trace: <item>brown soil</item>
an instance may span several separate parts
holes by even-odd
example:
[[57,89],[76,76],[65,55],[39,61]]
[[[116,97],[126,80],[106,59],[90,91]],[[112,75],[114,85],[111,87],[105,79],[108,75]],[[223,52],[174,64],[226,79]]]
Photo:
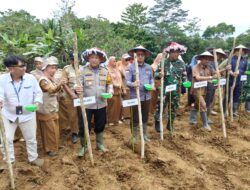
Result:
[[[110,152],[104,153],[95,150],[95,135],[91,132],[91,139],[95,164],[92,168],[88,154],[82,160],[77,157],[78,150],[80,146],[79,143],[75,145],[71,145],[69,133],[62,136],[67,139],[65,148],[59,151],[59,155],[54,158],[50,158],[43,156],[46,161],[45,165],[42,169],[28,164],[25,145],[24,141],[15,143],[15,148],[16,162],[14,166],[15,183],[18,190],[33,190],[37,189],[42,190],[100,190],[177,190],[192,189],[207,190],[221,189],[234,190],[232,189],[246,190],[250,189],[250,116],[241,112],[240,122],[237,118],[227,130],[228,138],[224,139],[222,133],[219,116],[212,116],[211,119],[216,122],[212,126],[212,133],[201,130],[201,126],[190,126],[188,123],[188,113],[184,107],[175,122],[175,132],[171,135],[165,129],[164,141],[159,140],[159,136],[154,129],[152,117],[150,122],[149,133],[151,138],[151,142],[145,144],[145,159],[140,159],[140,142],[138,142],[133,151],[129,143],[130,135],[129,125],[110,126],[105,129],[105,143]],[[5,190],[9,189],[9,178],[8,171],[6,170],[0,173],[0,189]],[[40,155],[42,155],[42,148],[39,146]]]

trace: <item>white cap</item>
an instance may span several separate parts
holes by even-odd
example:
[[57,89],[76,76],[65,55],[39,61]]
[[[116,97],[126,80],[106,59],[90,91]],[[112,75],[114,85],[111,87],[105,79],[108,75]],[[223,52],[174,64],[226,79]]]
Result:
[[34,61],[43,63],[44,61],[42,57],[36,57],[35,56]]
[[46,61],[43,62],[42,69],[42,70],[46,69],[47,66],[52,65],[58,65],[58,59],[56,57],[52,56],[50,57],[44,60]]

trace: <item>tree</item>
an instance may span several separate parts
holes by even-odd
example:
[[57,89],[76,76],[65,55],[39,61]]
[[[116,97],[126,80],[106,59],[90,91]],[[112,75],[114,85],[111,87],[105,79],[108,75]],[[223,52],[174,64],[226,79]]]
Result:
[[207,39],[215,38],[219,38],[224,39],[230,35],[232,35],[235,31],[235,27],[233,25],[229,25],[223,22],[221,23],[220,23],[216,26],[208,26],[204,32],[202,36]]
[[183,31],[180,26],[181,23],[185,21],[188,14],[188,11],[181,9],[182,1],[180,0],[155,0],[157,4],[150,9],[149,14],[149,20],[151,24],[151,30],[154,34],[156,37],[157,35],[156,40],[158,44],[158,48],[161,49],[165,46],[166,46],[166,42],[172,41],[175,40],[178,35],[185,35]]
[[122,12],[121,18],[124,23],[130,25],[138,27],[146,27],[144,26],[148,23],[147,16],[147,12],[146,12],[148,7],[144,7],[141,3],[135,3],[133,4],[128,6],[124,12]]
[[188,14],[188,11],[186,11],[180,8],[182,4],[182,1],[180,0],[155,0],[157,4],[149,10],[149,19],[154,25],[160,23],[170,24],[174,23],[177,24],[185,21]]
[[198,35],[199,35],[200,30],[201,32],[200,25],[199,26],[200,19],[197,17],[195,17],[192,19],[187,20],[186,24],[183,27],[186,33],[191,36]]
[[29,35],[30,39],[35,39],[35,37],[41,35],[43,31],[42,26],[40,22],[36,17],[31,15],[27,12],[25,10],[15,11],[14,11],[10,9],[9,10],[4,12],[0,12],[0,34],[7,33],[10,39],[15,38],[21,33]]

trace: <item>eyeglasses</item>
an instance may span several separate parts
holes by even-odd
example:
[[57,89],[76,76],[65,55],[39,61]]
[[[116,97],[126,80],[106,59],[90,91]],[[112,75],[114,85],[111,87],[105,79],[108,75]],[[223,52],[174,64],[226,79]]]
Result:
[[145,57],[145,55],[143,54],[137,54],[137,57]]
[[20,65],[16,65],[11,67],[17,67],[22,68],[27,67],[27,64],[24,64]]

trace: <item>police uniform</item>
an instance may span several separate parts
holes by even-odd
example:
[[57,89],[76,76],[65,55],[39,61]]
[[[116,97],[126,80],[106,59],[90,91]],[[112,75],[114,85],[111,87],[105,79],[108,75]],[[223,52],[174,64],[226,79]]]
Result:
[[[98,68],[92,68],[89,63],[89,65],[83,66],[80,70],[80,76],[81,82],[83,86],[83,93],[84,97],[94,97],[95,99],[95,103],[87,105],[85,105],[86,110],[86,114],[88,122],[88,127],[90,131],[91,129],[91,121],[92,115],[94,118],[94,131],[96,135],[96,141],[97,149],[104,151],[106,150],[106,149],[103,144],[103,132],[105,128],[106,120],[106,114],[107,100],[102,98],[101,95],[103,93],[113,93],[113,88],[111,78],[109,74],[107,69],[103,66],[101,65],[100,64]],[[82,146],[83,146],[81,150],[80,151],[79,155],[83,155],[85,153],[87,146],[86,148],[86,143],[84,131],[84,127],[82,124],[79,129],[79,134]]]

